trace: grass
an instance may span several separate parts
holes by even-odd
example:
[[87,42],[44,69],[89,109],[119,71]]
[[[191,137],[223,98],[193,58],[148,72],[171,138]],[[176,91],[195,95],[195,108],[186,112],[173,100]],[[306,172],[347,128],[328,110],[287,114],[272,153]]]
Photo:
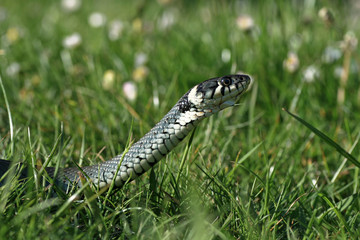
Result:
[[[30,177],[26,182],[8,181],[0,190],[0,238],[23,239],[78,239],[82,238],[161,239],[347,239],[360,236],[359,167],[360,149],[358,145],[360,126],[359,50],[350,46],[340,51],[340,56],[326,63],[323,56],[328,47],[338,48],[348,30],[359,36],[357,11],[352,2],[332,1],[303,2],[277,1],[273,2],[235,1],[171,1],[167,4],[148,1],[83,1],[78,10],[70,12],[62,9],[58,1],[31,1],[20,4],[6,0],[0,10],[0,75],[2,79],[0,98],[0,157],[15,162],[24,161],[29,167],[48,161],[51,166],[87,165],[111,158],[124,150],[130,140],[139,139],[164,115],[189,88],[211,77],[242,71],[253,76],[255,83],[239,105],[203,121],[196,129],[192,138],[188,137],[152,170],[120,190],[97,195],[88,187],[80,189],[87,197],[82,201],[75,201],[72,195],[56,197],[34,178],[37,171],[29,170]],[[123,24],[123,32],[117,40],[111,40],[108,35],[110,22],[119,18]],[[107,23],[97,29],[88,24],[89,15],[97,11],[106,15]],[[247,32],[240,29],[236,23],[237,16],[250,15],[256,26]],[[290,51],[297,54],[300,64],[294,72],[287,71],[283,64]],[[63,47],[63,39],[76,32],[81,35],[81,43],[73,48]],[[134,83],[137,88],[137,98],[130,101],[123,92],[124,82]],[[322,7],[330,9],[334,17],[334,22],[322,20],[317,14]],[[138,66],[133,62],[143,52],[148,60]],[[301,123],[281,109],[286,109],[300,117]],[[341,68],[345,70],[339,78],[334,72]],[[309,66],[314,67],[313,78],[309,78]],[[14,171],[9,173],[10,177],[16,176]],[[172,19],[174,24],[165,27]]]

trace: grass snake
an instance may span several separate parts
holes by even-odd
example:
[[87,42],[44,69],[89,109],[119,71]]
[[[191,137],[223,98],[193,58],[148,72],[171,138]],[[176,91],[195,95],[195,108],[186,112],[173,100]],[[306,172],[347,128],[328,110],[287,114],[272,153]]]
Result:
[[[124,155],[120,154],[107,161],[95,165],[82,167],[83,173],[100,189],[110,185],[114,180],[114,185],[119,188],[123,186],[126,182],[133,180],[147,171],[165,156],[188,135],[193,128],[203,119],[221,110],[234,105],[238,99],[249,86],[251,82],[250,76],[243,74],[237,74],[214,78],[205,81],[191,88],[186,94],[182,96],[169,112],[147,133],[138,141],[132,145]],[[74,184],[81,185],[79,174],[80,170],[76,167],[62,168],[54,177],[55,167],[48,167],[46,170],[49,176],[55,178],[56,185],[66,192]],[[10,161],[0,160],[0,177],[6,173],[10,165]]]

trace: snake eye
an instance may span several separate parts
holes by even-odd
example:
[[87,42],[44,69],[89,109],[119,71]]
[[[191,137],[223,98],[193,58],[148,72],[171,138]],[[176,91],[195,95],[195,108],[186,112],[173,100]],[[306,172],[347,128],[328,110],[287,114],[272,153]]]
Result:
[[231,84],[232,83],[232,79],[228,77],[224,77],[221,79],[221,83],[223,86],[227,86]]

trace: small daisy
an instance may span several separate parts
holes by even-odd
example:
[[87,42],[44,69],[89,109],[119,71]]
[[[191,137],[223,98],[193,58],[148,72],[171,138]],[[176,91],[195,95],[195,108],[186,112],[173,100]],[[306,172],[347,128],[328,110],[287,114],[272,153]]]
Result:
[[319,79],[320,73],[317,67],[316,67],[312,65],[308,67],[303,71],[303,81],[304,81],[309,83],[315,81],[318,77]]
[[61,3],[61,5],[64,11],[69,12],[71,12],[75,11],[79,9],[81,5],[81,0],[62,0]]
[[142,52],[138,52],[140,53],[136,53],[135,58],[135,64],[134,62],[135,67],[139,67],[145,65],[145,64],[148,60],[147,54],[146,54]]
[[89,25],[94,28],[98,28],[104,26],[106,22],[106,16],[103,14],[98,12],[94,12],[89,16],[88,21]]
[[348,50],[349,51],[353,51],[357,48],[358,40],[356,37],[355,33],[351,31],[349,31],[344,35],[344,39],[343,40],[340,44],[340,46],[344,51]]
[[11,77],[17,76],[20,71],[21,68],[19,63],[15,62],[12,63],[6,68],[6,72],[8,76],[13,76]]
[[337,60],[341,58],[342,54],[340,49],[333,47],[329,46],[328,48],[327,46],[322,56],[322,58],[323,62],[328,63],[333,63],[337,61]]
[[251,31],[255,27],[255,23],[253,19],[248,15],[241,15],[236,19],[236,23],[240,30],[247,32]]
[[221,53],[221,58],[224,63],[228,63],[231,59],[231,51],[228,49],[223,49]]
[[68,49],[71,49],[76,47],[80,45],[82,41],[81,35],[78,33],[72,33],[74,34],[65,37],[63,41],[63,46]]
[[134,82],[128,81],[123,84],[123,92],[125,96],[128,100],[133,101],[136,99],[137,95],[137,88]]
[[108,36],[111,41],[115,41],[119,39],[121,37],[124,27],[124,25],[122,21],[118,20],[115,20],[111,22],[110,23],[108,31]]
[[325,24],[329,26],[333,24],[335,20],[335,19],[332,13],[328,8],[324,7],[319,10],[318,15],[320,18],[321,19],[325,22]]
[[299,59],[296,53],[292,52],[289,52],[287,58],[284,60],[283,65],[286,70],[291,73],[295,72],[299,67],[300,63]]
[[176,21],[176,17],[174,11],[173,11],[167,10],[169,11],[165,11],[159,19],[158,22],[158,28],[161,30],[165,30],[171,27]]

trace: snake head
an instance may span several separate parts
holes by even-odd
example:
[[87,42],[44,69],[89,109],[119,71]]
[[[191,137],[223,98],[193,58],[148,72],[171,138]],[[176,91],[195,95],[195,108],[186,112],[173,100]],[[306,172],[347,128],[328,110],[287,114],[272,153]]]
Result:
[[247,90],[252,80],[249,75],[241,74],[235,75],[229,75],[221,77],[215,78],[210,79],[203,82],[191,89],[188,95],[188,100],[191,105],[199,111],[201,111],[213,113],[234,105],[242,93]]

